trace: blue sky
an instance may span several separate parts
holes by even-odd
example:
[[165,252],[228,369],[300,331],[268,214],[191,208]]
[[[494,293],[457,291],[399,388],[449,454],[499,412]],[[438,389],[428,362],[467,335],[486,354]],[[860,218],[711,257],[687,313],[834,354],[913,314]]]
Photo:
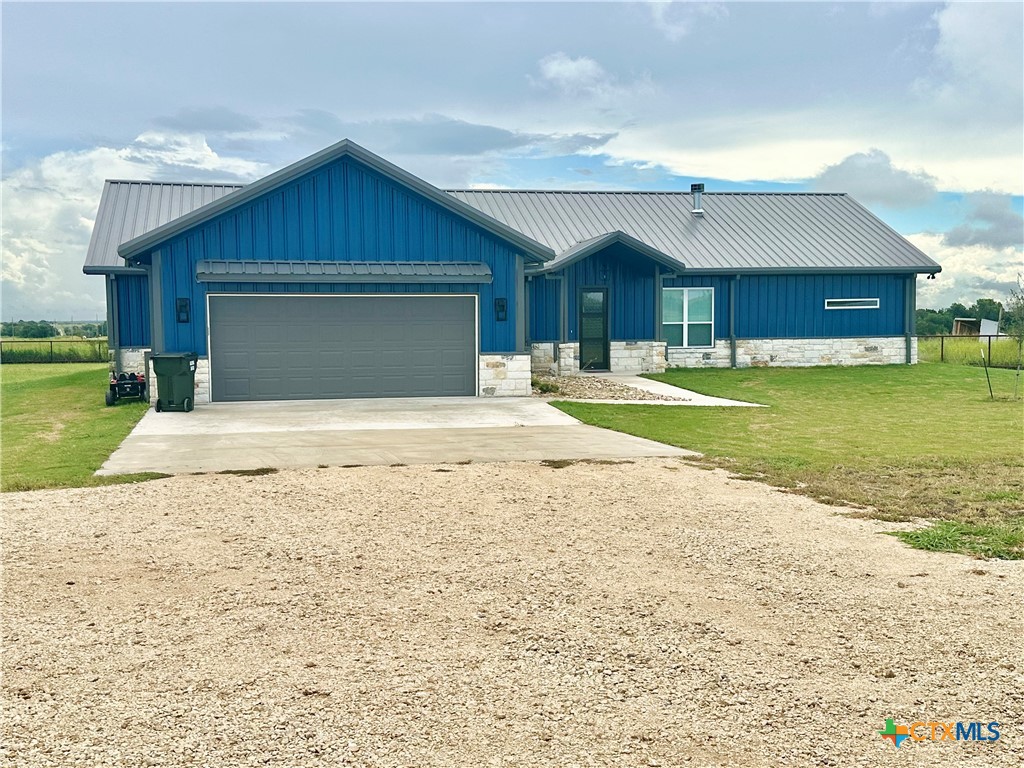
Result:
[[1024,166],[1023,7],[1021,3],[509,3],[4,3],[2,7],[3,318],[103,317],[103,281],[80,273],[104,178],[251,181],[347,136],[440,187],[489,187],[670,190],[701,180],[709,190],[847,191],[944,266],[939,279],[920,283],[920,306],[942,306],[983,296],[1004,299],[1022,267]]

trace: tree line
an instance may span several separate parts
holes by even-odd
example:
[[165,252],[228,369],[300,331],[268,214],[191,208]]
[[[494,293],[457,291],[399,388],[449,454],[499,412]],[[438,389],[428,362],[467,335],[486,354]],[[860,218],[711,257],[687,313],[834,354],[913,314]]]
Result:
[[952,334],[954,318],[966,318],[983,319],[997,321],[1002,319],[1000,332],[1011,332],[1014,322],[1018,322],[1013,312],[1004,307],[1003,303],[989,298],[981,298],[969,306],[956,302],[942,310],[916,309],[916,334],[922,336]]
[[35,339],[67,336],[89,338],[101,338],[107,335],[107,322],[74,324],[70,323],[56,323],[48,321],[27,321],[19,320],[0,323],[0,335],[7,337]]

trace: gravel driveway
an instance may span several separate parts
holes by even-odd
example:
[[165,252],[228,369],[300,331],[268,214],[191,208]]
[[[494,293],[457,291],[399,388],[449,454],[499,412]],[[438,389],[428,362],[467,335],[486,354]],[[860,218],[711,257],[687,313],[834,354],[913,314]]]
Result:
[[[300,470],[255,477],[220,475],[186,476],[131,486],[4,495],[3,765],[11,766],[656,766],[1020,765],[1024,757],[1024,565],[913,551],[880,532],[886,524],[840,517],[833,508],[668,458],[616,464],[580,463],[560,468],[533,463]],[[885,720],[1000,721],[1003,738],[995,743],[906,742],[898,750],[878,736]]]

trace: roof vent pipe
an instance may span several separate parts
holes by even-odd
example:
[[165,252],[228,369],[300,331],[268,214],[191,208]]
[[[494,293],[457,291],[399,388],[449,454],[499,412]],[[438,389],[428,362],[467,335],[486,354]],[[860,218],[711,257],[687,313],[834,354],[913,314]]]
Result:
[[692,213],[696,215],[703,215],[704,212],[701,206],[701,198],[704,191],[704,183],[697,183],[695,184],[691,184],[691,193],[693,197],[693,208]]

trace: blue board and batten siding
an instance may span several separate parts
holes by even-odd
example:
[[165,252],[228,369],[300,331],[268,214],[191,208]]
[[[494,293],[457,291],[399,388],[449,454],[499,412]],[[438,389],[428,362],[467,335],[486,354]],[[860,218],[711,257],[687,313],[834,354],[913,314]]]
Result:
[[[906,280],[915,280],[917,276],[874,274],[823,275],[744,275],[737,284],[736,334],[738,338],[824,338],[897,336],[905,333],[906,317]],[[825,300],[837,298],[879,298],[879,309],[825,309]],[[728,337],[728,329],[724,328],[716,334]],[[716,303],[720,300],[716,292]]]
[[[194,351],[206,356],[206,294],[221,292],[246,293],[408,293],[433,292],[480,295],[480,351],[484,353],[509,353],[517,351],[516,324],[516,291],[521,253],[508,243],[347,157],[319,169],[173,238],[154,249],[160,251],[163,336],[165,351]],[[196,264],[204,260],[387,261],[469,261],[486,263],[492,271],[492,283],[447,285],[390,284],[372,285],[197,283]],[[175,323],[175,300],[190,299],[191,322]],[[494,298],[508,299],[507,320],[494,321]]]
[[656,326],[655,261],[619,246],[612,246],[560,270],[561,279],[539,276],[531,280],[530,311],[530,341],[559,341],[561,317],[560,300],[561,282],[565,281],[567,305],[567,340],[574,341],[578,338],[578,303],[580,291],[587,288],[606,288],[608,293],[609,329],[610,341],[635,341],[655,338]]
[[[736,281],[735,336],[742,339],[793,338],[829,338],[902,335],[905,331],[906,280],[917,280],[915,275],[877,274],[810,274],[768,275],[744,274]],[[714,331],[716,339],[729,339],[729,292],[730,276],[685,274],[664,280],[665,287],[713,287],[715,292]],[[879,298],[879,309],[825,310],[825,300],[837,298]]]
[[531,342],[546,342],[559,341],[561,332],[560,327],[561,318],[560,302],[561,280],[551,276],[537,275],[528,280],[527,289],[529,293],[529,328],[528,337]]
[[[738,338],[755,339],[778,338],[827,338],[899,336],[905,333],[907,280],[916,281],[916,275],[894,274],[832,274],[744,275],[736,282],[735,333]],[[567,280],[567,341],[576,341],[578,291],[583,287],[605,287],[609,288],[610,340],[640,340],[656,338],[653,263],[639,257],[631,265],[621,259],[606,259],[597,254],[567,267],[563,279],[537,276],[530,281],[530,341],[543,342],[560,340],[560,302],[561,280]],[[717,340],[730,338],[729,302],[731,275],[685,273],[679,276],[661,278],[665,288],[706,287],[714,288],[714,333]],[[825,300],[840,298],[878,298],[879,309],[825,310]]]
[[150,301],[148,275],[123,274],[111,276],[117,311],[117,342],[119,346],[145,348],[151,345]]
[[[772,275],[744,274],[736,281],[735,336],[741,339],[873,337],[896,336],[905,334],[907,279],[916,284],[916,275],[894,274],[806,274]],[[664,287],[714,287],[714,332],[716,340],[730,338],[729,309],[729,288],[731,276],[686,274],[664,280]],[[879,298],[879,309],[825,309],[825,300],[840,298]]]

